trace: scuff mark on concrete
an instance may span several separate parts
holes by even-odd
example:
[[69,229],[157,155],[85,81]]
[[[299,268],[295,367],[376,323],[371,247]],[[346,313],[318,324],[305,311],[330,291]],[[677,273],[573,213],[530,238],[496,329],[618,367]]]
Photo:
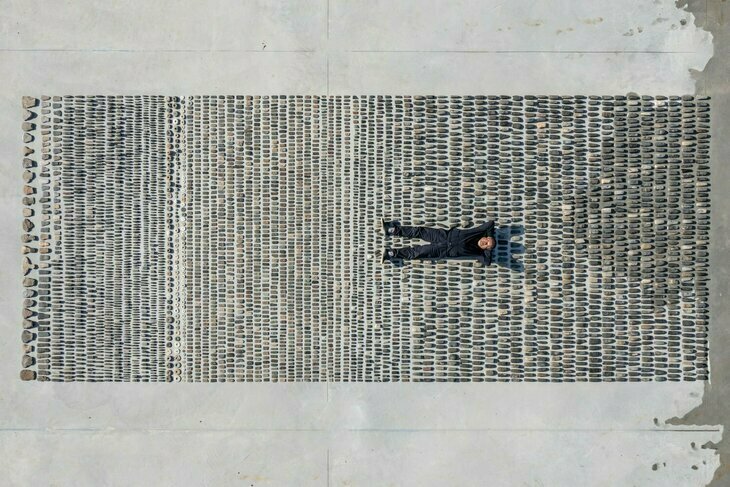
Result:
[[538,19],[539,20],[527,20],[523,23],[526,25],[532,27],[538,27],[542,25],[543,25],[543,21]]
[[589,25],[595,25],[600,23],[604,21],[603,17],[597,17],[595,18],[590,18],[582,19],[582,23]]
[[[725,0],[676,0],[676,7],[690,13],[690,18],[679,20],[683,27],[692,19],[695,26],[711,33],[714,50],[713,55],[702,70],[691,69],[690,72],[696,84],[696,94],[712,96],[711,150],[712,218],[712,230],[710,240],[710,302],[711,318],[709,324],[710,380],[705,383],[703,400],[700,405],[683,416],[670,419],[667,424],[691,426],[722,425],[727,424],[730,411],[727,406],[730,402],[730,356],[724,352],[730,347],[730,329],[723,318],[730,313],[730,307],[721,292],[730,285],[730,272],[725,264],[730,258],[730,247],[725,236],[730,232],[728,215],[730,204],[721,196],[730,192],[730,168],[723,160],[730,151],[730,141],[720,132],[730,120],[730,84],[726,81],[730,76],[730,34],[725,21],[728,5]],[[713,480],[708,485],[718,487],[730,484],[730,445],[725,438],[718,442],[707,442],[700,448],[715,450],[720,460],[720,465],[715,471]]]

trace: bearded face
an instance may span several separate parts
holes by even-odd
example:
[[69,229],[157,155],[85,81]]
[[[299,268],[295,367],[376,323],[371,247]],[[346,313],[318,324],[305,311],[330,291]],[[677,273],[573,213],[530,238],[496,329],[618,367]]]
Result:
[[482,237],[478,242],[479,249],[480,248],[484,250],[490,250],[494,248],[496,243],[494,238],[492,237]]

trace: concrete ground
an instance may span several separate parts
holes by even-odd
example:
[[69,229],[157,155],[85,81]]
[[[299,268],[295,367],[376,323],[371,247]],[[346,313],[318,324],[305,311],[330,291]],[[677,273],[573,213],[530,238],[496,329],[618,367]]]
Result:
[[[0,469],[4,485],[538,485],[708,485],[728,485],[728,442],[722,442],[722,425],[727,423],[728,340],[723,295],[728,283],[726,235],[728,210],[721,200],[730,181],[722,155],[728,152],[722,132],[729,111],[726,3],[718,0],[676,5],[670,1],[528,1],[524,2],[405,0],[352,3],[339,0],[268,2],[102,2],[86,0],[66,3],[10,0],[0,4],[0,165],[4,169],[0,184],[6,230],[2,235],[0,351],[6,360],[0,364]],[[21,116],[20,97],[25,94],[307,94],[626,94],[707,94],[713,97],[713,183],[710,383],[474,384],[79,384],[22,383],[18,378],[20,359]]]
[[[730,142],[723,136],[730,111],[730,63],[728,56],[730,49],[730,32],[726,26],[730,10],[725,0],[711,1],[679,1],[677,5],[694,13],[696,25],[712,33],[713,37],[714,54],[703,71],[692,74],[696,81],[696,93],[712,96],[712,131],[711,154],[712,184],[711,199],[712,203],[710,259],[711,269],[710,294],[710,363],[711,377],[705,388],[702,404],[682,417],[670,419],[668,423],[674,425],[727,424],[730,411],[730,356],[726,351],[730,345],[730,331],[727,326],[726,316],[730,308],[725,298],[730,280],[730,274],[727,264],[730,253],[727,238],[729,228],[730,208],[726,199],[730,183],[730,169],[725,161],[726,155],[730,149]],[[722,465],[716,470],[712,486],[730,485],[730,445],[726,439],[718,445],[707,445],[717,449]]]

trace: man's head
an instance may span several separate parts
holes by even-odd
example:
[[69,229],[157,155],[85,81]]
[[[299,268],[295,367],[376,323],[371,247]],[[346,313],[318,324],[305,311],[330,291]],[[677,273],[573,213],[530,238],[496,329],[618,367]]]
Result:
[[482,237],[478,242],[479,249],[480,248],[484,250],[490,250],[494,248],[496,243],[494,238],[492,237]]

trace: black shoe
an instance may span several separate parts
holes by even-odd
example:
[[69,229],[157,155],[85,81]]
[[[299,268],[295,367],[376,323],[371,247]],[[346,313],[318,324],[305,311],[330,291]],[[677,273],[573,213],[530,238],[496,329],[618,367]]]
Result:
[[381,263],[385,263],[387,261],[391,261],[395,259],[396,253],[394,250],[390,249],[385,249],[382,256],[381,261]]
[[396,235],[398,224],[397,222],[393,221],[386,222],[382,217],[381,220],[384,233],[387,236],[392,236]]

